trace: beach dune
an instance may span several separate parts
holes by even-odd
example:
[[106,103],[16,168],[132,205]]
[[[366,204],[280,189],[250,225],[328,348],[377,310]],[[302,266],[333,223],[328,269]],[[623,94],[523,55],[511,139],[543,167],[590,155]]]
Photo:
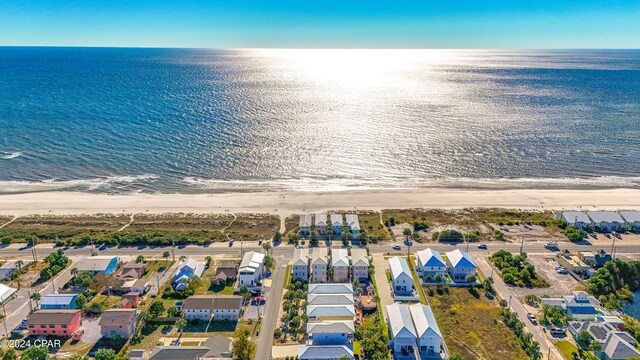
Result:
[[640,209],[640,189],[572,190],[521,189],[505,190],[417,189],[413,190],[382,190],[368,191],[272,193],[262,192],[200,194],[153,194],[115,195],[72,192],[46,192],[0,195],[0,215],[55,214],[133,213],[141,212],[158,213],[180,212],[199,213],[221,213],[226,211],[241,213],[270,213],[282,215],[304,212],[316,212],[330,210],[371,210],[413,208],[435,208],[450,209],[474,207],[491,207],[546,210],[575,209]]

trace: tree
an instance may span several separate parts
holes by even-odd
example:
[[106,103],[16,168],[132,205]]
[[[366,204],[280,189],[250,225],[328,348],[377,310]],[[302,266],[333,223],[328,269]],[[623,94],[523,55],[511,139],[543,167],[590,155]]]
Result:
[[463,356],[459,353],[454,353],[449,356],[449,360],[465,360]]
[[24,266],[24,261],[22,260],[17,260],[15,264],[18,271],[22,269],[23,264]]
[[280,243],[282,240],[282,234],[278,231],[277,230],[273,237],[274,244],[275,243]]
[[212,257],[210,256],[206,256],[205,259],[206,263],[206,267],[209,268],[210,268],[212,261]]
[[592,351],[597,352],[602,350],[602,346],[598,341],[592,340],[590,344],[590,347]]
[[578,333],[578,341],[585,343],[589,343],[591,340],[591,336],[587,331],[583,330]]
[[70,271],[72,275],[73,276],[75,277],[78,273],[78,269],[74,267],[74,269],[73,267]]
[[21,360],[46,360],[48,355],[48,351],[46,347],[34,347],[32,346],[27,349],[23,352],[21,356]]
[[116,360],[117,356],[114,350],[109,348],[102,348],[97,351],[95,355],[95,360]]
[[405,235],[405,240],[408,241],[409,241],[409,237],[411,236],[412,232],[410,228],[405,228],[403,231],[404,237]]
[[168,308],[167,312],[170,317],[176,317],[180,316],[180,311],[176,306],[172,306]]
[[273,267],[273,258],[269,257],[270,256],[265,256],[264,261],[264,265],[265,269],[272,269]]
[[78,295],[76,298],[76,308],[81,309],[83,309],[86,304],[87,300],[85,296],[82,294],[78,294]]
[[177,320],[175,324],[181,334],[183,334],[182,333],[184,329],[187,325],[187,320],[183,318],[181,318]]
[[162,255],[162,257],[166,259],[170,257],[170,255],[169,251],[164,251]]
[[149,313],[153,319],[161,315],[165,310],[164,304],[160,301],[154,301],[149,307]]
[[310,245],[313,246],[317,246],[319,242],[319,236],[317,231],[316,230],[312,230],[310,233]]
[[237,330],[234,334],[232,345],[232,351],[234,359],[243,360],[249,360],[253,359],[255,352],[256,348],[255,343],[249,340],[248,333],[242,330]]
[[2,360],[18,360],[18,356],[14,348],[8,348],[2,355]]
[[270,242],[266,241],[267,242],[263,242],[262,247],[265,251],[267,255],[269,255],[272,248],[272,246]]
[[247,286],[242,286],[239,291],[240,295],[241,295],[246,299],[248,297],[249,293]]
[[36,291],[31,294],[30,298],[36,302],[36,307],[40,306],[39,305],[39,301],[41,300],[41,296],[39,292],[37,291]]
[[329,225],[331,224],[327,224],[325,233],[326,231],[327,238],[330,242],[332,238],[332,237],[334,234],[334,232],[332,226]]
[[137,263],[144,263],[145,261],[145,257],[143,255],[139,255],[139,257],[138,255],[135,261]]

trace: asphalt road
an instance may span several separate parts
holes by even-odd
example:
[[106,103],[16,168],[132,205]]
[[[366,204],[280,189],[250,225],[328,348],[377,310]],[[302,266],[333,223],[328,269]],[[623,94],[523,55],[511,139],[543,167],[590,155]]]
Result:
[[287,266],[287,262],[283,261],[279,261],[273,273],[271,285],[266,297],[267,301],[266,308],[262,322],[261,330],[258,339],[255,360],[267,360],[271,359],[271,352],[274,334],[282,296]]

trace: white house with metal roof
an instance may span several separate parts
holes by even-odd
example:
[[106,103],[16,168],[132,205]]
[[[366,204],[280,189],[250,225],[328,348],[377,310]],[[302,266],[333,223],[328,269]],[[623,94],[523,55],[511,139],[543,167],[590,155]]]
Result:
[[346,214],[345,217],[346,222],[348,227],[354,238],[358,236],[360,234],[361,230],[359,222],[358,215],[356,214]]
[[9,287],[1,283],[0,284],[0,304],[2,304],[9,300],[10,300],[13,295],[17,290],[17,289]]
[[446,272],[446,264],[439,252],[428,248],[421,251],[416,252],[417,262],[417,270],[420,275],[424,277],[428,275],[432,278],[432,282],[436,276],[440,275],[443,282]]
[[355,302],[353,294],[347,293],[342,294],[308,294],[307,300],[309,305],[354,305]]
[[299,227],[300,235],[303,237],[309,236],[312,224],[313,224],[312,220],[312,216],[309,214],[300,214],[299,217]]
[[398,257],[393,257],[389,259],[389,263],[391,278],[391,283],[395,299],[402,301],[411,301],[406,297],[414,297],[418,295],[414,283],[412,274],[406,259]]
[[310,279],[310,283],[326,283],[328,280],[328,269],[330,258],[329,260],[328,252],[327,248],[322,248],[317,247],[310,249],[310,266],[311,272]]
[[476,275],[477,267],[469,254],[458,249],[446,253],[446,258],[447,268],[449,272],[451,279],[455,282],[466,282],[470,276]]
[[239,267],[238,276],[240,286],[254,287],[259,285],[263,275],[264,269],[264,262],[265,254],[260,253],[253,251],[249,251],[244,255]]
[[309,275],[310,262],[309,249],[307,248],[295,248],[293,257],[292,262],[292,280],[299,280],[308,281]]
[[592,223],[591,219],[584,212],[578,211],[564,211],[556,214],[556,217],[564,222],[566,226],[573,227],[579,229],[583,229]]
[[592,219],[593,223],[600,231],[607,232],[615,231],[619,229],[625,222],[622,218],[617,212],[613,211],[588,211],[588,216]]
[[323,214],[317,213],[319,214],[315,214],[315,223],[316,231],[321,235],[325,235],[326,233],[327,219],[327,214]]
[[441,354],[444,348],[442,335],[430,307],[419,303],[411,305],[396,303],[387,306],[389,328],[391,333],[391,345],[396,357],[400,357],[404,354],[419,352],[421,358],[442,358]]
[[355,328],[354,321],[350,320],[345,321],[313,322],[307,323],[307,331],[308,337],[313,345],[344,345],[352,343],[354,338]]
[[347,249],[331,249],[331,264],[333,271],[333,281],[338,282],[350,282],[350,258]]
[[357,279],[364,280],[369,278],[369,272],[370,260],[366,249],[357,249],[353,248],[355,249],[351,249],[351,255],[352,269],[353,279]]
[[639,231],[640,229],[640,211],[621,211],[619,212],[625,221],[628,228],[634,231]]
[[330,217],[331,225],[333,233],[334,236],[339,235],[342,233],[343,223],[343,215],[341,214],[331,214]]
[[346,358],[350,359],[354,359],[354,355],[352,349],[345,345],[304,345],[299,347],[299,350],[297,359],[302,360],[338,360]]
[[72,309],[76,309],[76,300],[79,294],[47,294],[41,299],[40,304],[40,309],[66,309],[64,310]]
[[354,320],[355,314],[355,309],[353,305],[308,305],[306,311],[309,321],[319,321]]
[[353,294],[353,288],[352,284],[348,283],[331,283],[327,284],[310,284],[308,288],[308,295],[315,294]]

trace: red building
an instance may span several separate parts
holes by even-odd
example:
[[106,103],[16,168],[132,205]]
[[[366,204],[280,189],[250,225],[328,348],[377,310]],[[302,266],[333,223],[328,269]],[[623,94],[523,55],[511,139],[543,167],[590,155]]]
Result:
[[27,322],[27,328],[31,335],[40,336],[70,336],[77,331],[78,331],[81,325],[81,310],[39,310],[31,315]]

